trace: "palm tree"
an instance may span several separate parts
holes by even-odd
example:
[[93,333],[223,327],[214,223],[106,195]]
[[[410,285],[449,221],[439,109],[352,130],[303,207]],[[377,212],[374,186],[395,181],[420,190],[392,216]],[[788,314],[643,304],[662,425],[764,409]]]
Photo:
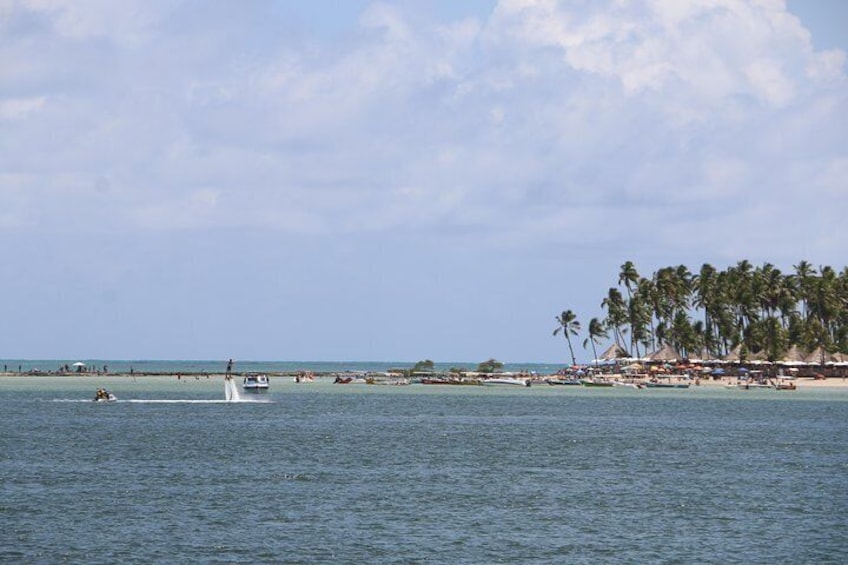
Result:
[[794,266],[795,272],[795,277],[798,283],[797,286],[802,309],[802,314],[805,321],[808,321],[808,304],[813,292],[811,282],[814,275],[814,270],[811,264],[805,260],[801,260],[799,264]]
[[635,350],[638,342],[637,334],[641,333],[638,327],[633,325],[634,313],[640,308],[634,308],[632,290],[632,286],[638,282],[639,276],[634,264],[630,261],[627,261],[621,266],[618,281],[620,287],[623,283],[627,291],[628,301],[627,307],[631,323],[631,350]]
[[581,327],[580,322],[576,319],[576,315],[570,310],[566,310],[561,313],[561,315],[556,317],[558,327],[552,332],[555,337],[561,330],[564,336],[567,341],[572,360],[573,365],[576,365],[576,358],[574,354],[572,344],[570,340],[571,335],[577,336]]
[[630,261],[626,261],[620,268],[621,268],[618,281],[620,286],[623,283],[628,293],[628,299],[632,296],[630,287],[638,282],[639,276],[634,264]]
[[695,294],[692,305],[703,310],[704,314],[703,334],[703,344],[707,353],[715,353],[716,347],[714,340],[715,333],[714,329],[716,316],[715,316],[718,299],[717,293],[716,270],[713,266],[708,263],[704,263],[701,267],[699,274],[693,278],[693,290]]
[[623,297],[617,288],[611,287],[608,292],[608,296],[602,301],[601,306],[607,310],[606,326],[612,328],[616,345],[624,349],[624,342],[622,326],[626,324],[628,316]]
[[639,356],[639,344],[645,345],[646,350],[650,343],[650,337],[648,331],[651,318],[651,309],[645,298],[641,294],[637,292],[630,300],[628,304],[628,318],[631,330],[631,345],[637,357]]
[[657,338],[654,320],[659,321],[658,313],[660,310],[660,295],[657,291],[654,285],[653,280],[641,277],[638,282],[636,293],[645,303],[645,315],[649,325],[650,347],[652,352],[658,350],[657,343]]
[[[819,348],[828,353],[848,353],[848,266],[839,271],[823,265],[816,270],[805,260],[793,266],[794,274],[784,274],[775,266],[767,262],[755,268],[748,260],[742,260],[721,271],[705,263],[695,276],[683,265],[659,268],[650,278],[639,277],[631,261],[624,263],[618,275],[618,288],[611,288],[601,304],[607,315],[601,323],[605,331],[612,330],[616,345],[624,347],[625,339],[629,339],[632,351],[640,345],[658,347],[667,342],[683,352],[720,356],[737,347],[745,354],[761,353],[771,359],[778,358],[784,350],[796,345],[808,350]],[[584,341],[584,348],[595,344],[595,328],[590,328],[590,339]],[[619,286],[625,286],[627,295],[623,297]],[[568,339],[574,332],[567,331],[563,333]]]
[[583,343],[584,350],[587,346],[591,342],[593,353],[593,359],[597,360],[596,343],[600,338],[608,339],[608,333],[603,323],[597,318],[592,318],[589,323],[588,331],[589,336]]

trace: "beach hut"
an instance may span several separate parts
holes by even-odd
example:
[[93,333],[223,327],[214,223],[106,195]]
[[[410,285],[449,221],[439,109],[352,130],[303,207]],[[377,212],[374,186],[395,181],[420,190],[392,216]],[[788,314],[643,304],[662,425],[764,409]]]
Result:
[[601,361],[613,361],[619,359],[625,358],[629,358],[630,354],[620,346],[616,344],[613,344],[605,351],[602,354],[598,359]]
[[668,362],[673,363],[683,358],[674,348],[667,344],[662,347],[648,356],[649,361],[654,362]]
[[767,353],[763,350],[757,352],[745,351],[744,360],[742,358],[742,345],[740,344],[735,347],[726,355],[722,359],[723,362],[735,364],[742,363],[742,362],[756,364],[761,364],[767,362]]
[[848,364],[848,354],[843,353],[839,352],[837,353],[831,354],[829,360],[826,362],[838,365],[844,365]]
[[722,359],[723,361],[736,363],[741,361],[741,343],[735,347],[726,355]]
[[793,366],[806,364],[805,360],[807,357],[797,345],[792,345],[788,351],[784,354],[778,362],[778,364],[789,366]]
[[829,361],[831,361],[831,355],[826,352],[823,348],[819,346],[805,356],[805,363],[812,365],[823,365]]
[[757,352],[748,352],[746,356],[746,361],[756,364],[768,363],[768,358],[766,350],[761,350]]

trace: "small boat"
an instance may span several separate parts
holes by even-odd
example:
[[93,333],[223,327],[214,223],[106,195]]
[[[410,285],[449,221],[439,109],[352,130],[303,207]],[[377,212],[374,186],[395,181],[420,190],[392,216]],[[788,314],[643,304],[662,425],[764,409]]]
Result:
[[690,387],[690,383],[679,383],[657,382],[649,382],[644,383],[644,386],[648,388],[678,389],[687,389]]
[[253,393],[265,392],[269,390],[269,380],[266,374],[252,373],[244,376],[242,388],[246,392],[255,392]]
[[797,386],[792,377],[778,376],[776,380],[773,383],[774,388],[777,390],[797,390]]
[[636,382],[631,382],[621,381],[615,380],[617,381],[613,381],[613,386],[618,387],[630,388],[639,389],[643,388],[643,384]]
[[476,378],[464,377],[453,375],[454,376],[440,377],[423,377],[419,379],[420,384],[431,385],[478,385],[482,384],[481,380]]
[[315,382],[314,376],[312,372],[307,371],[305,372],[301,372],[293,377],[293,382],[300,384],[311,383]]
[[764,389],[770,389],[775,388],[771,385],[766,383],[756,382],[741,382],[737,384],[725,385],[725,388],[732,389],[741,390]]
[[367,384],[367,380],[365,377],[351,376],[336,376],[333,384]]
[[117,401],[117,397],[112,393],[102,388],[96,391],[96,395],[93,401],[96,402],[113,402]]
[[379,378],[369,377],[365,379],[367,384],[372,385],[383,385],[400,386],[409,385],[410,383],[409,379],[397,377],[385,378]]
[[578,386],[582,384],[582,380],[578,379],[549,378],[547,378],[543,381],[548,384],[554,386],[558,385],[563,386]]
[[481,385],[489,386],[508,385],[513,385],[517,386],[530,387],[531,385],[529,380],[525,379],[507,377],[505,378],[498,378],[482,379],[480,382]]
[[583,379],[581,382],[582,385],[586,387],[613,387],[615,383],[612,381],[596,378],[591,379]]
[[421,384],[430,385],[451,385],[458,383],[454,380],[450,379],[434,378],[421,378],[420,381]]

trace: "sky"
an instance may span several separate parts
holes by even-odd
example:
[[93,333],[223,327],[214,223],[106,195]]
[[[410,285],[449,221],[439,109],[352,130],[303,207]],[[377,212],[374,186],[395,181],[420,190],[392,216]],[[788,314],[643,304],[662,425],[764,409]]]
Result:
[[[669,265],[729,267],[744,259],[789,271],[801,260],[842,269],[848,240],[848,3],[840,0],[542,0],[396,1],[0,0],[0,358],[324,360],[567,362],[566,342],[552,335],[558,313],[570,308],[586,328],[627,260],[644,276]],[[591,360],[579,337],[575,344],[578,360]]]

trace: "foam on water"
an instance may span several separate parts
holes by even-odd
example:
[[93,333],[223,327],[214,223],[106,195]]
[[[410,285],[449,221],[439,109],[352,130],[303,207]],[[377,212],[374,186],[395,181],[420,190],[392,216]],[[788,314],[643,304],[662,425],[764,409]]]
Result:
[[235,382],[232,378],[229,378],[224,380],[225,388],[225,400],[229,402],[241,402],[242,400],[238,391],[238,388]]

